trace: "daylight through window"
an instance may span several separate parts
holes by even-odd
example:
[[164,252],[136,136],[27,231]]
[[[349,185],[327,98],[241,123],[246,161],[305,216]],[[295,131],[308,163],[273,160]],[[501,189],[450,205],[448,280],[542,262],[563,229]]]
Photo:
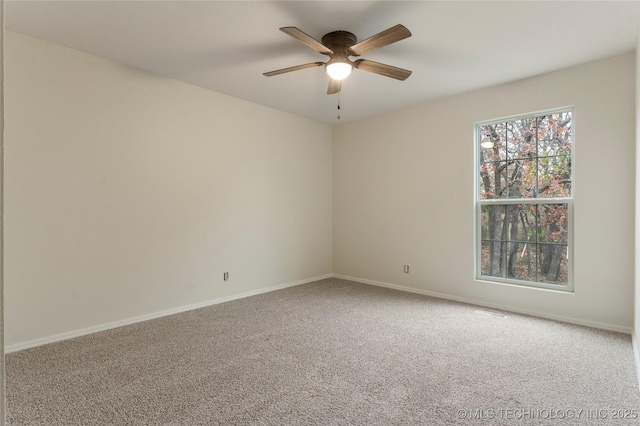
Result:
[[476,214],[477,233],[476,256],[476,277],[480,279],[567,290],[572,290],[571,269],[571,253],[572,182],[573,109],[564,109],[490,122],[481,123],[476,126],[477,163]]

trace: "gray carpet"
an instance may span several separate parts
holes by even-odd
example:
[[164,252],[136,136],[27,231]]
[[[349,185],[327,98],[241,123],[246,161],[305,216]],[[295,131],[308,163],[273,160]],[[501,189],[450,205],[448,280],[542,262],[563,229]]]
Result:
[[478,307],[335,279],[329,279],[10,354],[6,359],[8,425],[411,425],[488,424],[495,425],[615,425],[638,424],[640,402],[630,336],[512,314],[507,319],[475,312]]

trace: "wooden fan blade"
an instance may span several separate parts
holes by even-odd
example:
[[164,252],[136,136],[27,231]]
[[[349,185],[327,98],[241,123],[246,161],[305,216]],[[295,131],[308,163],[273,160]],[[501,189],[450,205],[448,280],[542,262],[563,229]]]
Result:
[[360,59],[354,62],[355,68],[370,72],[389,77],[400,80],[404,80],[408,78],[412,73],[412,71],[407,70],[376,62],[364,59]]
[[411,33],[407,28],[400,24],[379,33],[354,45],[350,47],[350,53],[354,56],[360,56],[367,53],[404,39],[410,37]]
[[329,83],[328,87],[327,94],[335,94],[340,92],[341,88],[342,81],[340,80],[335,80],[331,78],[329,78]]
[[290,67],[286,68],[263,73],[264,76],[268,76],[268,77],[286,73],[290,72],[304,69],[309,68],[316,67],[324,65],[324,62],[313,62],[315,63],[311,63]]
[[325,54],[329,54],[333,53],[333,51],[312,37],[295,27],[281,27],[280,30],[320,53]]

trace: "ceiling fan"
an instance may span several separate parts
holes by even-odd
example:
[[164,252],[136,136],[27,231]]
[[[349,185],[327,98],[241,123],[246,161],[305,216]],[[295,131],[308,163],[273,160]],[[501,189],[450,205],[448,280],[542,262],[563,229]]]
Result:
[[349,56],[359,56],[407,38],[411,36],[411,32],[402,25],[398,24],[358,43],[354,33],[343,31],[335,31],[325,34],[320,42],[299,29],[295,27],[284,27],[280,30],[320,53],[329,56],[329,62],[314,62],[264,73],[262,74],[268,77],[313,67],[324,66],[330,78],[327,94],[340,93],[342,81],[348,76],[354,68],[401,80],[405,80],[411,75],[411,71],[364,59],[350,60]]

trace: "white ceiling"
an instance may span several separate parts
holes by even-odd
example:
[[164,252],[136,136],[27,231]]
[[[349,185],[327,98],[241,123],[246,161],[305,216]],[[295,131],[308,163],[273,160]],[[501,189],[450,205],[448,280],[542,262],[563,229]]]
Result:
[[[281,110],[329,123],[347,122],[463,92],[523,78],[635,50],[640,18],[640,2],[544,1],[524,2],[472,1],[73,1],[5,1],[5,21],[8,29]],[[412,37],[362,56],[368,59],[411,70],[414,74],[403,82],[356,69],[344,83],[340,97],[342,121],[336,119],[337,95],[326,95],[327,77],[321,67],[266,78],[262,72],[328,59],[278,30],[282,26],[295,26],[317,39],[333,30],[348,30],[362,40],[399,23],[404,25],[413,33]]]

